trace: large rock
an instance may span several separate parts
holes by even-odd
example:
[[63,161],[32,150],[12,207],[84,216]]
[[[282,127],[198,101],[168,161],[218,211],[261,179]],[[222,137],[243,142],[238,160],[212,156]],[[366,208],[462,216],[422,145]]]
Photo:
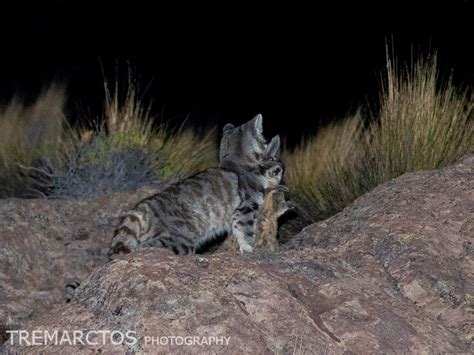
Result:
[[156,190],[143,189],[133,194],[119,194],[106,196],[93,200],[0,199],[0,327],[10,324],[19,325],[58,304],[64,303],[66,299],[65,287],[67,283],[86,278],[96,267],[107,262],[105,255],[115,228],[121,214],[137,202],[138,197],[148,195]]
[[471,342],[474,336],[474,156],[470,155],[460,160],[457,164],[438,171],[430,171],[406,174],[383,185],[359,199],[336,216],[306,228],[287,245],[289,249],[312,248],[316,253],[333,251],[353,267],[370,275],[373,271],[372,265],[379,265],[394,284],[401,295],[409,300],[427,315],[455,333],[461,340]]
[[[11,273],[17,273],[16,280],[42,278],[54,269],[59,286],[52,280],[41,284],[45,292],[59,291],[65,280],[58,265],[66,264],[82,270],[82,275],[95,268],[82,283],[74,300],[68,304],[47,302],[48,312],[39,313],[18,327],[27,330],[70,331],[79,330],[86,334],[95,331],[135,332],[127,344],[113,345],[120,340],[120,333],[102,343],[70,346],[66,340],[60,345],[19,346],[17,337],[10,338],[4,348],[4,352],[69,353],[179,352],[184,353],[331,353],[473,352],[474,265],[472,246],[474,235],[474,157],[470,156],[443,170],[407,174],[375,189],[332,218],[308,227],[287,244],[279,254],[255,254],[242,256],[231,252],[179,257],[162,250],[152,250],[126,255],[108,263],[103,262],[102,256],[69,260],[73,253],[57,251],[56,258],[37,265],[45,251],[39,243],[32,246],[27,241],[39,228],[31,228],[32,221],[14,217],[17,211],[11,204],[1,218],[17,218],[1,227],[0,236],[2,243],[9,230],[22,224],[25,232],[14,234],[24,247],[10,251],[8,266],[30,260],[29,267],[3,272],[2,279],[7,275],[7,290],[0,294],[10,308],[15,307],[9,292],[18,292],[17,304],[33,304],[26,293],[39,290],[29,283],[11,283]],[[81,225],[91,237],[76,248],[95,249],[101,255],[109,227],[96,228],[103,223],[97,218]],[[44,240],[60,235],[72,235],[82,219],[78,208],[78,216],[67,220],[50,220],[43,228]],[[177,345],[188,336],[203,342],[206,336],[229,337],[227,345]],[[110,211],[121,203],[111,197],[88,216]],[[77,265],[82,260],[90,260],[90,266]],[[58,228],[62,223],[63,232],[48,232]],[[3,253],[0,262],[6,263]]]

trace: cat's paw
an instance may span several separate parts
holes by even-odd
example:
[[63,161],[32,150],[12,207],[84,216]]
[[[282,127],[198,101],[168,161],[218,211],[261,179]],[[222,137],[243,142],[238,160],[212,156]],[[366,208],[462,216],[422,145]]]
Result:
[[285,185],[279,185],[273,188],[268,189],[266,192],[270,193],[270,194],[285,193],[289,192],[289,188]]
[[127,254],[131,252],[130,248],[128,248],[123,242],[119,242],[110,248],[107,254],[108,257],[110,257],[114,254]]
[[66,284],[66,302],[69,303],[75,297],[77,288],[80,286],[80,282],[76,280]]
[[240,245],[240,250],[241,254],[247,253],[251,253],[255,250],[254,249],[251,245],[247,244],[242,244],[244,245]]
[[276,189],[276,191],[283,192],[289,192],[289,190],[288,186],[284,185],[279,185]]

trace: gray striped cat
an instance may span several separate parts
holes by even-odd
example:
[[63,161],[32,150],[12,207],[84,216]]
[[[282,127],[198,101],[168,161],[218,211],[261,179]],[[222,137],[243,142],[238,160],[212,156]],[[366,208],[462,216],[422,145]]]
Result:
[[265,191],[275,179],[281,181],[282,164],[271,157],[271,152],[278,151],[280,141],[278,135],[267,145],[262,133],[262,117],[258,114],[254,119],[238,127],[228,124],[224,127],[220,150],[219,168],[211,168],[170,186],[159,193],[141,201],[122,219],[113,237],[109,254],[124,253],[149,247],[160,247],[167,248],[178,254],[195,253],[197,249],[208,241],[224,233],[231,234],[237,239],[241,252],[253,252],[255,245],[255,217],[259,207],[263,204]]
[[265,194],[263,205],[259,208],[259,214],[257,218],[257,222],[255,234],[256,234],[256,246],[257,250],[264,250],[270,252],[279,252],[278,231],[278,219],[287,212],[295,209],[295,204],[291,201],[286,200],[285,193],[289,190],[281,185],[279,187],[271,190]]
[[[275,177],[267,176],[268,180],[268,186],[265,192],[263,204],[259,208],[255,216],[247,216],[255,221],[255,244],[257,250],[272,252],[278,252],[279,248],[278,237],[278,219],[287,212],[295,208],[295,204],[291,201],[286,201],[285,192],[288,192],[288,187],[282,183],[280,175],[277,180]],[[280,143],[269,146],[274,149],[268,148],[264,156],[263,160],[274,160],[278,159],[279,153],[278,148]],[[223,250],[238,250],[238,243],[232,235],[223,242]],[[280,160],[280,168],[284,169]],[[278,137],[273,138],[278,140]]]

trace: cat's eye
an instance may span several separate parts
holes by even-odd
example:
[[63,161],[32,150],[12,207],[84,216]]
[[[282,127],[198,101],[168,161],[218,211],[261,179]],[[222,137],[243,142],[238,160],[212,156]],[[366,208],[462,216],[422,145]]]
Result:
[[255,153],[255,158],[260,161],[261,159],[262,161],[262,155],[258,153]]
[[278,167],[274,169],[273,174],[275,176],[279,175],[282,170],[280,167]]

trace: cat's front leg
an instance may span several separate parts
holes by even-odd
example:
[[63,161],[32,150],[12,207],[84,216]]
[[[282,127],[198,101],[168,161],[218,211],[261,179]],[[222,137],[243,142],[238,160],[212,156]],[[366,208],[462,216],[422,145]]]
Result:
[[249,252],[253,252],[255,248],[255,222],[256,212],[258,208],[258,204],[253,201],[244,201],[234,212],[232,219],[232,233],[238,242],[241,253]]

